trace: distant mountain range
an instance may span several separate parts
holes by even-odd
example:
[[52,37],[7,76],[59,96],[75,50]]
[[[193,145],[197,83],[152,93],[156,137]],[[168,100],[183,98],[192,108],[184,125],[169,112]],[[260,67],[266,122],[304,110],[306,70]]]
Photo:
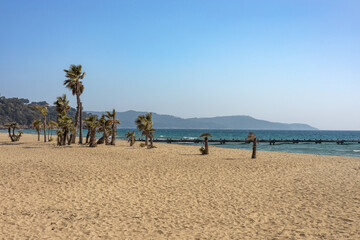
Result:
[[[207,118],[184,118],[168,115],[153,113],[153,117],[154,127],[160,129],[233,129],[260,130],[318,130],[318,129],[306,124],[294,123],[291,124],[274,122],[256,119],[249,116],[227,116]],[[122,128],[134,128],[136,127],[134,122],[138,115],[146,114],[143,112],[133,111],[131,110],[124,112],[117,112],[117,117],[121,123],[119,127]],[[88,113],[100,116],[104,112],[86,111]]]

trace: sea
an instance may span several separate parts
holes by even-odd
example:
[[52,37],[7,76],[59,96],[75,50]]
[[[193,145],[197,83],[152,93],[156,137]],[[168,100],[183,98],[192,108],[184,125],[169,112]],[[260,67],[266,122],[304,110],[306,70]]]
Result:
[[[258,139],[287,139],[291,140],[295,139],[332,140],[336,140],[340,139],[347,140],[360,140],[360,131],[336,131],[314,130],[305,131],[295,130],[229,130],[197,129],[157,129],[155,133],[155,139],[166,139],[170,138],[175,139],[197,139],[202,133],[207,132],[211,134],[213,139],[245,139],[250,131],[256,135]],[[268,143],[258,143],[257,148],[258,150],[280,152],[298,153],[322,155],[345,156],[360,157],[360,143],[344,143],[342,146],[335,143],[323,143],[319,144],[311,143],[300,143],[296,144],[288,143],[276,143],[275,145],[271,145]],[[228,143],[221,145],[212,143],[209,145],[225,148],[251,149],[253,145],[245,143]],[[126,132],[135,130],[137,139],[142,137],[136,129],[118,129],[117,139],[125,139]],[[36,134],[35,130],[31,129],[24,129],[23,132],[26,133]],[[179,143],[179,144],[200,145],[200,144]],[[7,130],[2,129],[0,132],[7,132]],[[87,132],[85,129],[83,135],[86,136]],[[52,134],[56,134],[54,129]],[[100,137],[101,133],[97,135]]]

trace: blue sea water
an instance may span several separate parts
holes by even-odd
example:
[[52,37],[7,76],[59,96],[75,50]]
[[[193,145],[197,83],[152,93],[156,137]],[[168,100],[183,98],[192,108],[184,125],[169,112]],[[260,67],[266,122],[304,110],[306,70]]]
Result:
[[[315,139],[328,139],[333,140],[342,139],[355,140],[360,139],[360,131],[297,131],[275,130],[215,130],[193,129],[158,129],[155,134],[155,139],[165,139],[169,138],[176,139],[196,139],[204,132],[210,132],[214,139],[245,139],[249,132],[250,131],[254,132],[258,139]],[[301,143],[297,144],[287,143],[278,143],[274,145],[269,145],[269,143],[258,143],[258,150],[282,152],[313,154],[341,156],[351,156],[360,157],[360,144],[356,143],[346,143],[343,145],[339,145],[335,143],[324,143],[320,144],[310,143]],[[251,144],[239,143],[226,143],[225,145],[215,144],[210,145],[227,148],[232,148],[251,149]],[[117,138],[121,139],[125,139],[125,133],[128,131],[132,131],[135,129],[118,129]],[[25,129],[23,133],[35,133],[35,131],[30,129]],[[137,130],[135,130],[137,138],[141,137]],[[84,136],[86,136],[87,131],[84,129]],[[0,132],[8,132],[5,130],[0,130]]]

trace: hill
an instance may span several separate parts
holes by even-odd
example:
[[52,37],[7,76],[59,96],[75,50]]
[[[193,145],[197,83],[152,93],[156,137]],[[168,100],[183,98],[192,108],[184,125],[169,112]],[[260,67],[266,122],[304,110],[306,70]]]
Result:
[[[21,98],[7,98],[1,95],[0,100],[0,127],[4,127],[5,124],[13,122],[17,122],[21,128],[31,127],[32,122],[36,119],[42,118],[41,114],[37,110],[32,107],[38,105],[43,106],[47,106],[48,110],[47,118],[49,122],[51,120],[56,121],[57,116],[56,107],[51,105],[44,101],[40,102],[31,102],[27,99]],[[73,118],[75,117],[76,109],[72,108],[68,111],[68,115]],[[84,118],[88,116],[88,114],[84,113]]]
[[[154,113],[153,114],[154,127],[159,129],[163,128],[172,129],[240,129],[263,130],[316,130],[318,129],[306,124],[294,123],[291,124],[274,122],[256,119],[249,116],[227,116],[207,118],[182,118],[170,115],[166,115]],[[118,112],[117,117],[121,123],[119,127],[122,128],[135,128],[135,124],[134,121],[138,115],[146,113],[131,110],[124,112]],[[97,115],[100,115],[104,112],[88,111],[86,112]]]

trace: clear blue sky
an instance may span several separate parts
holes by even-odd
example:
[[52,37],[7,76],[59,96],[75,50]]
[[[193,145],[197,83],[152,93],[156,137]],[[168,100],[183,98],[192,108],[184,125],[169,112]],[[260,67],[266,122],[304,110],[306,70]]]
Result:
[[[349,129],[360,130],[360,1],[332,0],[234,1],[221,0],[107,1],[36,1],[0,0],[0,94],[9,97],[23,97],[35,101],[45,100],[51,103],[62,93],[71,94],[62,84],[65,77],[63,70],[71,64],[82,64],[87,75],[84,81],[85,91],[82,97],[85,110],[143,110],[185,117],[205,117],[225,115],[248,115],[265,120],[292,123],[296,122],[307,123],[321,129]],[[71,105],[76,106],[75,98],[71,97]]]

